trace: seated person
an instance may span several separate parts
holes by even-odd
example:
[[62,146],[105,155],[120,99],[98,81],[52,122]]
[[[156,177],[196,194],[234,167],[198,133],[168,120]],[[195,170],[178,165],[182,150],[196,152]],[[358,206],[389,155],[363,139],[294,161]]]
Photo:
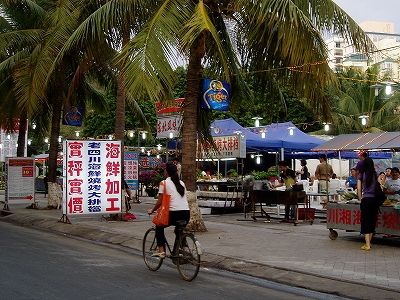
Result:
[[351,187],[354,191],[357,187],[357,172],[355,168],[351,168],[351,172],[349,177],[347,178],[345,183],[347,187]]
[[[278,166],[280,173],[280,182],[274,187],[277,187],[285,185],[286,189],[287,190],[291,190],[293,186],[296,182],[296,172],[290,169],[285,161],[280,161],[279,163],[278,161]],[[289,205],[285,205],[285,220],[288,221],[289,219],[289,215],[292,208],[292,218],[294,214],[294,208]]]
[[393,167],[391,170],[391,178],[387,179],[384,186],[384,192],[389,200],[393,200],[400,201],[400,173],[399,169],[397,167]]

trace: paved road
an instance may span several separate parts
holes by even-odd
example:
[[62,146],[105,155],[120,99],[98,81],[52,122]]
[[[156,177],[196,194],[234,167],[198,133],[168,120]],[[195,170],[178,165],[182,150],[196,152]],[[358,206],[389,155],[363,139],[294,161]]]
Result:
[[160,299],[308,299],[312,298],[321,299],[340,299],[336,297],[294,288],[244,276],[202,269],[198,277],[194,282],[188,283],[181,280],[175,267],[164,265],[158,272],[154,273],[146,269],[140,255],[120,248],[116,249],[100,245],[21,227],[0,223],[0,287],[2,299]]

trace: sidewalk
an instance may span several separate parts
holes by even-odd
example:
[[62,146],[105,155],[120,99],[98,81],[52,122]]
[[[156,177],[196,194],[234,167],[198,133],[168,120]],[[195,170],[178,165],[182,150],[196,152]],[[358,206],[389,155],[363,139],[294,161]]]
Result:
[[[208,233],[196,233],[204,252],[202,259],[205,263],[205,267],[220,268],[287,284],[358,299],[400,299],[400,239],[391,239],[375,238],[372,251],[366,252],[359,250],[363,240],[359,233],[338,231],[339,235],[336,241],[329,240],[326,224],[300,224],[296,227],[291,224],[274,222],[266,223],[262,221],[255,222],[251,220],[243,221],[243,214],[232,214],[228,215],[209,215],[204,217]],[[152,225],[150,217],[146,213],[146,209],[153,205],[154,199],[141,196],[142,203],[133,205],[132,211],[138,219],[130,222],[106,221],[99,216],[70,217],[72,225],[57,222],[61,217],[61,210],[40,210],[26,209],[27,204],[10,204],[11,215],[0,217],[1,221],[39,228],[101,242],[110,243],[141,250],[141,240],[147,228]],[[36,194],[40,207],[45,207],[47,202],[42,194]],[[0,195],[0,200],[4,199],[4,195]],[[4,206],[0,202],[0,209]]]

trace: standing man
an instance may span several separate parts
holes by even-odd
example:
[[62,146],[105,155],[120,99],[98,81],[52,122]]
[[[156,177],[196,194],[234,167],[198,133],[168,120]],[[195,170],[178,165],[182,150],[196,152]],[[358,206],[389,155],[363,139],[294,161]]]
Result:
[[[282,185],[286,185],[286,190],[291,190],[296,181],[297,180],[295,171],[294,171],[288,167],[287,163],[284,161],[280,161],[278,162],[278,166],[280,173],[280,183],[274,187],[284,186]],[[291,206],[289,205],[285,205],[285,221],[288,221],[291,208]],[[292,207],[293,211],[294,213],[294,207],[293,209]]]
[[[318,192],[321,193],[328,193],[329,189],[329,181],[333,174],[333,170],[331,165],[327,163],[327,158],[325,154],[321,154],[319,157],[320,164],[317,167],[315,172],[315,176],[318,180]],[[328,199],[327,198],[323,203],[323,207],[328,201]]]
[[390,200],[400,201],[400,194],[399,196],[400,190],[400,173],[399,168],[395,167],[391,168],[391,177],[386,180],[384,187],[384,193],[388,196],[386,197]]
[[173,162],[176,166],[177,167],[177,171],[179,179],[182,179],[181,174],[181,165],[179,160],[176,156],[173,160]]

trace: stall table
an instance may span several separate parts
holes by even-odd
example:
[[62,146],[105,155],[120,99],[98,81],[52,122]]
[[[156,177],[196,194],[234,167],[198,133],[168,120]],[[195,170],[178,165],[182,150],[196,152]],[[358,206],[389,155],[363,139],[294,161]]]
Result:
[[[332,203],[328,203],[327,208],[327,228],[330,230],[329,235],[330,239],[334,240],[338,237],[337,229],[360,232],[361,222],[361,213],[359,204]],[[376,233],[381,234],[387,234],[400,236],[400,211],[388,206],[380,206],[376,227]]]
[[294,224],[295,226],[299,221],[299,212],[298,205],[304,205],[304,221],[308,221],[312,224],[314,218],[309,218],[308,212],[310,208],[310,203],[305,191],[290,191],[268,190],[253,190],[250,194],[253,215],[252,218],[257,221],[256,210],[256,206],[258,205],[260,209],[260,217],[270,218],[269,214],[264,210],[263,205],[269,205],[273,204],[284,205],[294,205],[296,209]]
[[241,205],[243,194],[241,190],[241,184],[235,182],[221,181],[197,181],[198,190],[196,194],[198,200],[199,206],[204,207],[210,207],[215,209],[220,208],[226,209],[227,208],[239,208]]

